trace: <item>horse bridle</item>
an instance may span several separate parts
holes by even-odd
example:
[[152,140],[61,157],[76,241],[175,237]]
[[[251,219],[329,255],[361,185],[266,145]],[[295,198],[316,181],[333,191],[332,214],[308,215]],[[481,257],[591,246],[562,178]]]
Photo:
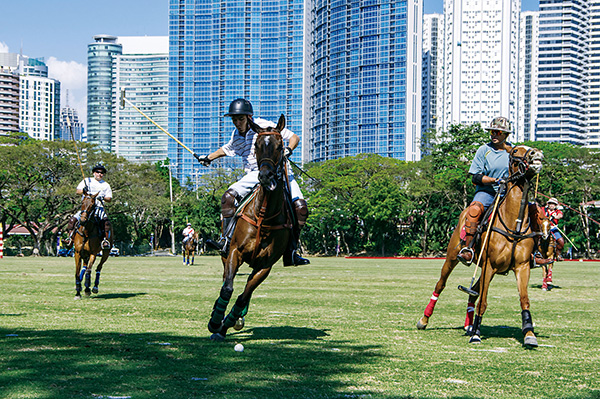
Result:
[[[96,205],[96,200],[94,199],[92,199],[93,203],[92,206],[89,211],[87,210],[82,210],[81,212],[81,216],[85,216],[86,220],[88,217],[88,215],[92,214],[95,209]],[[91,199],[91,196],[90,197]]]
[[523,156],[518,156],[514,155],[516,148],[511,151],[509,158],[509,164],[512,165],[516,162],[518,162],[517,166],[518,170],[517,172],[513,173],[508,177],[507,181],[516,181],[524,177],[526,173],[529,169],[529,163],[527,159],[529,154],[533,151],[533,148],[529,148]]
[[[270,163],[269,169],[274,170],[277,179],[281,180],[283,176],[283,164],[284,156],[282,151],[278,160],[276,161],[268,157],[260,158],[262,159],[257,160],[258,168],[260,169],[264,163]],[[258,133],[257,137],[265,135],[272,135],[277,137],[282,138],[281,133],[277,131],[267,131],[265,132]]]

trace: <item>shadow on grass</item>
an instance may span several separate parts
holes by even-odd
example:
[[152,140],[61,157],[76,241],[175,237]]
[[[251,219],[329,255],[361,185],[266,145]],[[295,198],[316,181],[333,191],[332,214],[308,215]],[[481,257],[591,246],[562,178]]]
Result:
[[[557,285],[549,284],[548,291],[550,291],[554,289],[562,289],[562,287]],[[540,284],[532,284],[531,283],[530,288],[535,289],[541,289],[542,287],[542,285]]]
[[131,298],[144,295],[147,295],[147,293],[116,293],[112,294],[102,294],[94,296],[91,297],[91,299],[101,300],[112,299],[124,299]]
[[[270,398],[293,397],[331,398],[344,397],[344,392],[367,397],[381,396],[367,390],[348,390],[355,379],[360,379],[365,365],[375,365],[382,360],[376,345],[358,345],[340,341],[319,340],[328,335],[325,331],[307,328],[276,327],[272,328],[255,328],[239,332],[251,335],[244,340],[245,352],[236,352],[233,348],[238,341],[233,333],[225,342],[215,343],[206,337],[180,336],[157,333],[86,333],[75,330],[33,330],[25,329],[9,330],[0,328],[0,362],[3,366],[0,375],[0,391],[11,397],[28,397],[59,398],[111,396],[182,398]],[[279,343],[270,339],[283,339]]]

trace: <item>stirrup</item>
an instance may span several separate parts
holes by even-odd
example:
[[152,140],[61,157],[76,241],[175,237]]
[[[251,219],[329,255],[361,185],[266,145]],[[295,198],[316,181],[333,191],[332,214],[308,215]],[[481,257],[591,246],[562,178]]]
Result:
[[227,251],[229,244],[229,240],[225,237],[220,237],[218,241],[215,241],[211,239],[210,238],[206,240],[206,244],[213,249],[218,250],[220,254],[224,257],[227,256]]
[[[457,256],[457,259],[462,263],[467,266],[471,265],[475,257],[475,255],[473,249],[469,247],[463,247],[459,252]],[[471,253],[471,258],[470,260],[464,259],[462,255],[464,253]]]
[[110,247],[110,243],[108,239],[106,238],[104,238],[101,244],[101,247],[104,248],[108,248]]

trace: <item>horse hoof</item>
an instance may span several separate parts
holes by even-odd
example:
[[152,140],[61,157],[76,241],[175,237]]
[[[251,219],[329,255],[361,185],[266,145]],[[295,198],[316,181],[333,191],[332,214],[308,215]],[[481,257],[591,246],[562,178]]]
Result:
[[211,335],[210,338],[212,341],[221,342],[225,340],[225,336],[219,333],[215,333]]
[[81,295],[79,294],[80,295],[75,295],[74,300],[81,300]]
[[466,333],[466,335],[471,335],[471,334],[473,331],[473,325],[466,325],[465,324],[464,329]]
[[538,347],[538,345],[537,338],[534,336],[526,336],[524,340],[524,344],[525,346],[534,347]]
[[245,324],[245,320],[242,316],[241,318],[238,318],[234,326],[233,325],[234,330],[238,331],[242,329],[244,329],[243,328]]
[[92,293],[97,294],[99,291],[98,287],[93,287],[92,292]]
[[84,291],[85,296],[87,297],[91,296],[91,290],[87,289]]
[[481,344],[481,338],[477,335],[472,335],[469,341],[470,344]]
[[422,330],[426,329],[428,323],[424,323],[423,324],[422,319],[419,319],[417,323],[417,329]]
[[220,332],[222,327],[222,323],[218,324],[215,324],[209,321],[208,326],[208,328],[209,332],[214,333],[218,333]]

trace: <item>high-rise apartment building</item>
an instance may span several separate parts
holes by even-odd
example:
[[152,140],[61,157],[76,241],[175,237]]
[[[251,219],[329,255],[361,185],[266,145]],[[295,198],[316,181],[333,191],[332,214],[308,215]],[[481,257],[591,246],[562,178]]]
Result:
[[422,2],[417,0],[402,0],[396,1],[382,0],[360,1],[356,0],[334,1],[309,0],[305,3],[306,11],[305,42],[305,104],[304,161],[321,161],[364,153],[373,153],[404,160],[420,160],[422,45]]
[[589,95],[587,99],[588,131],[586,145],[595,148],[600,148],[600,29],[597,28],[600,26],[600,1],[590,2],[589,9],[589,17],[591,30],[589,35],[590,49],[588,74],[589,78]]
[[445,107],[444,128],[452,124],[470,124],[478,122],[486,125],[495,117],[501,115],[516,123],[517,74],[518,29],[521,4],[520,0],[444,0],[445,29]]
[[[303,0],[292,0],[239,2],[190,0],[170,0],[169,13],[169,113],[168,120],[169,132],[198,154],[206,154],[217,149],[229,140],[234,127],[229,118],[223,118],[231,101],[240,97],[248,99],[253,104],[255,116],[275,121],[282,113],[286,116],[288,128],[302,137],[303,21]],[[207,171],[185,150],[170,139],[168,155],[172,163],[177,165],[176,175],[182,182],[192,174]],[[241,167],[241,161],[236,157],[224,157],[213,163],[213,167]],[[299,162],[303,140],[292,156]]]
[[132,107],[128,105],[124,107],[119,107],[121,91],[125,89],[126,97],[156,123],[166,129],[168,112],[168,36],[157,36],[137,37],[118,37],[117,42],[122,45],[122,53],[113,55],[113,120],[111,146],[112,152],[133,162],[149,162],[153,163],[164,160],[167,156],[168,136]]
[[539,52],[539,12],[535,11],[521,12],[519,42],[518,104],[517,109],[518,114],[515,134],[511,138],[512,141],[521,142],[530,140],[535,142],[536,136],[535,132],[538,104],[538,74]]
[[588,129],[587,125],[586,108],[589,92],[589,78],[590,32],[589,13],[590,1],[572,1],[540,0],[540,6],[538,94],[538,113],[536,135],[538,141],[562,142],[582,145],[586,143]]
[[108,35],[98,35],[94,37],[94,42],[88,45],[88,74],[87,115],[87,141],[98,146],[102,150],[109,152],[111,151],[112,134],[113,112],[114,107],[113,100],[117,93],[113,93],[113,60],[115,56],[122,54],[122,48],[121,44],[117,43],[117,37]]
[[0,66],[0,134],[4,133],[19,132],[19,92],[20,88],[19,83],[19,77],[17,73]]
[[443,83],[444,71],[444,19],[442,14],[425,14],[423,18],[423,55],[422,68],[423,72],[422,81],[422,101],[421,131],[425,132],[432,129],[437,131],[441,131],[443,127],[443,115],[444,87]]
[[60,119],[60,140],[68,141],[71,140],[82,141],[86,141],[85,133],[85,129],[83,124],[80,120],[76,109],[68,106],[61,108]]

